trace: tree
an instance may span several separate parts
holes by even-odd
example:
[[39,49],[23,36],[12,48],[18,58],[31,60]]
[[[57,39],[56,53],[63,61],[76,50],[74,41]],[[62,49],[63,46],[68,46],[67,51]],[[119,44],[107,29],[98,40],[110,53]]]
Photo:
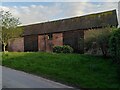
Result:
[[22,35],[23,29],[20,27],[16,27],[21,24],[19,20],[19,18],[12,17],[14,16],[8,11],[7,12],[5,11],[0,11],[0,22],[1,20],[0,28],[1,26],[0,35],[0,42],[3,46],[3,48],[4,52],[5,52],[7,44],[8,44],[8,40],[12,38],[18,37]]
[[103,56],[107,57],[106,56],[108,55],[109,47],[109,39],[113,28],[109,27],[105,27],[107,28],[104,28],[100,34],[99,34],[97,38],[97,42],[102,51]]
[[85,46],[87,51],[91,49],[95,55],[96,54],[98,54],[96,53],[100,50],[102,52],[103,56],[107,57],[105,56],[109,55],[109,47],[108,43],[109,45],[109,40],[111,33],[113,29],[113,27],[108,26],[106,27],[105,27],[101,29],[95,30],[91,30],[87,32],[85,38],[86,36],[85,41]]
[[115,28],[110,38],[109,43],[110,48],[110,52],[113,58],[113,61],[119,64],[120,64],[120,28],[116,28],[116,30]]

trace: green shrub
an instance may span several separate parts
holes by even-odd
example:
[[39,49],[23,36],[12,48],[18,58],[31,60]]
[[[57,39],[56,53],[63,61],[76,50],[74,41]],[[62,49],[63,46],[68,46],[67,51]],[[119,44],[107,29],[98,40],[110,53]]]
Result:
[[53,52],[60,53],[62,53],[62,48],[63,50],[62,46],[57,46],[53,47]]
[[63,45],[65,46],[57,46],[53,47],[53,52],[58,53],[72,53],[73,52],[73,48],[68,45]]
[[109,41],[110,52],[112,57],[113,57],[114,62],[119,63],[120,63],[120,28],[116,29],[115,29],[112,34]]
[[[85,45],[85,52],[90,52],[88,51],[92,52],[97,51],[93,54],[98,54],[96,53],[101,54],[106,57],[107,56],[109,56],[109,40],[113,27],[108,27],[110,26],[100,29],[96,30],[96,29],[86,31],[85,34],[85,39],[84,43],[85,41],[84,47]],[[96,43],[96,45],[93,44]]]
[[68,45],[65,45],[61,48],[63,48],[62,51],[63,49],[63,53],[72,53],[73,52],[73,48]]
[[103,29],[104,31],[100,33],[98,37],[97,38],[97,42],[102,52],[103,56],[105,56],[105,57],[109,55],[109,40],[111,33],[111,29],[113,28],[107,28]]

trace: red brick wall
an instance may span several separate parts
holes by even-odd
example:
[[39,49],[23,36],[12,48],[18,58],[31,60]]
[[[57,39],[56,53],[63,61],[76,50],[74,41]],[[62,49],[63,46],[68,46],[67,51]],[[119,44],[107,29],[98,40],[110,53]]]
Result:
[[45,51],[46,47],[45,45],[46,41],[47,40],[45,40],[47,36],[45,35],[39,35],[38,38],[38,51]]
[[63,34],[61,33],[55,33],[57,34],[53,34],[53,42],[54,46],[62,46],[63,44]]
[[16,38],[9,40],[8,45],[8,51],[13,51],[20,52],[18,51],[23,52],[24,50],[24,38]]
[[63,34],[61,33],[55,33],[54,32],[53,37],[50,41],[48,38],[48,35],[39,35],[38,38],[38,50],[41,51],[47,51],[48,52],[52,51],[54,45],[55,46],[62,46],[63,44]]

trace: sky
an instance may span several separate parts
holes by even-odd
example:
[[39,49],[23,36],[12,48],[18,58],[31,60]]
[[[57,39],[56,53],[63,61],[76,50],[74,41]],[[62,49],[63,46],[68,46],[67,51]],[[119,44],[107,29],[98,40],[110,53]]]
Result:
[[84,2],[9,2],[5,1],[7,2],[2,2],[2,4],[0,6],[0,10],[10,11],[14,17],[19,18],[21,23],[23,24],[21,25],[25,25],[37,23],[51,21],[61,19],[74,17],[79,16],[88,15],[86,14],[96,13],[100,12],[107,11],[115,9],[118,10],[118,3],[116,2],[89,2],[91,1],[87,2],[88,1]]

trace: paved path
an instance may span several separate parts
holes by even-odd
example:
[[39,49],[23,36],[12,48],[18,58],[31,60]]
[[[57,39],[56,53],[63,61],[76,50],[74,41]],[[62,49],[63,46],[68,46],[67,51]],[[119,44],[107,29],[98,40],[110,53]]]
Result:
[[53,81],[46,79],[44,79],[44,78],[29,74],[25,73],[24,72],[11,69],[10,68],[2,67],[2,82],[3,88],[73,88]]

